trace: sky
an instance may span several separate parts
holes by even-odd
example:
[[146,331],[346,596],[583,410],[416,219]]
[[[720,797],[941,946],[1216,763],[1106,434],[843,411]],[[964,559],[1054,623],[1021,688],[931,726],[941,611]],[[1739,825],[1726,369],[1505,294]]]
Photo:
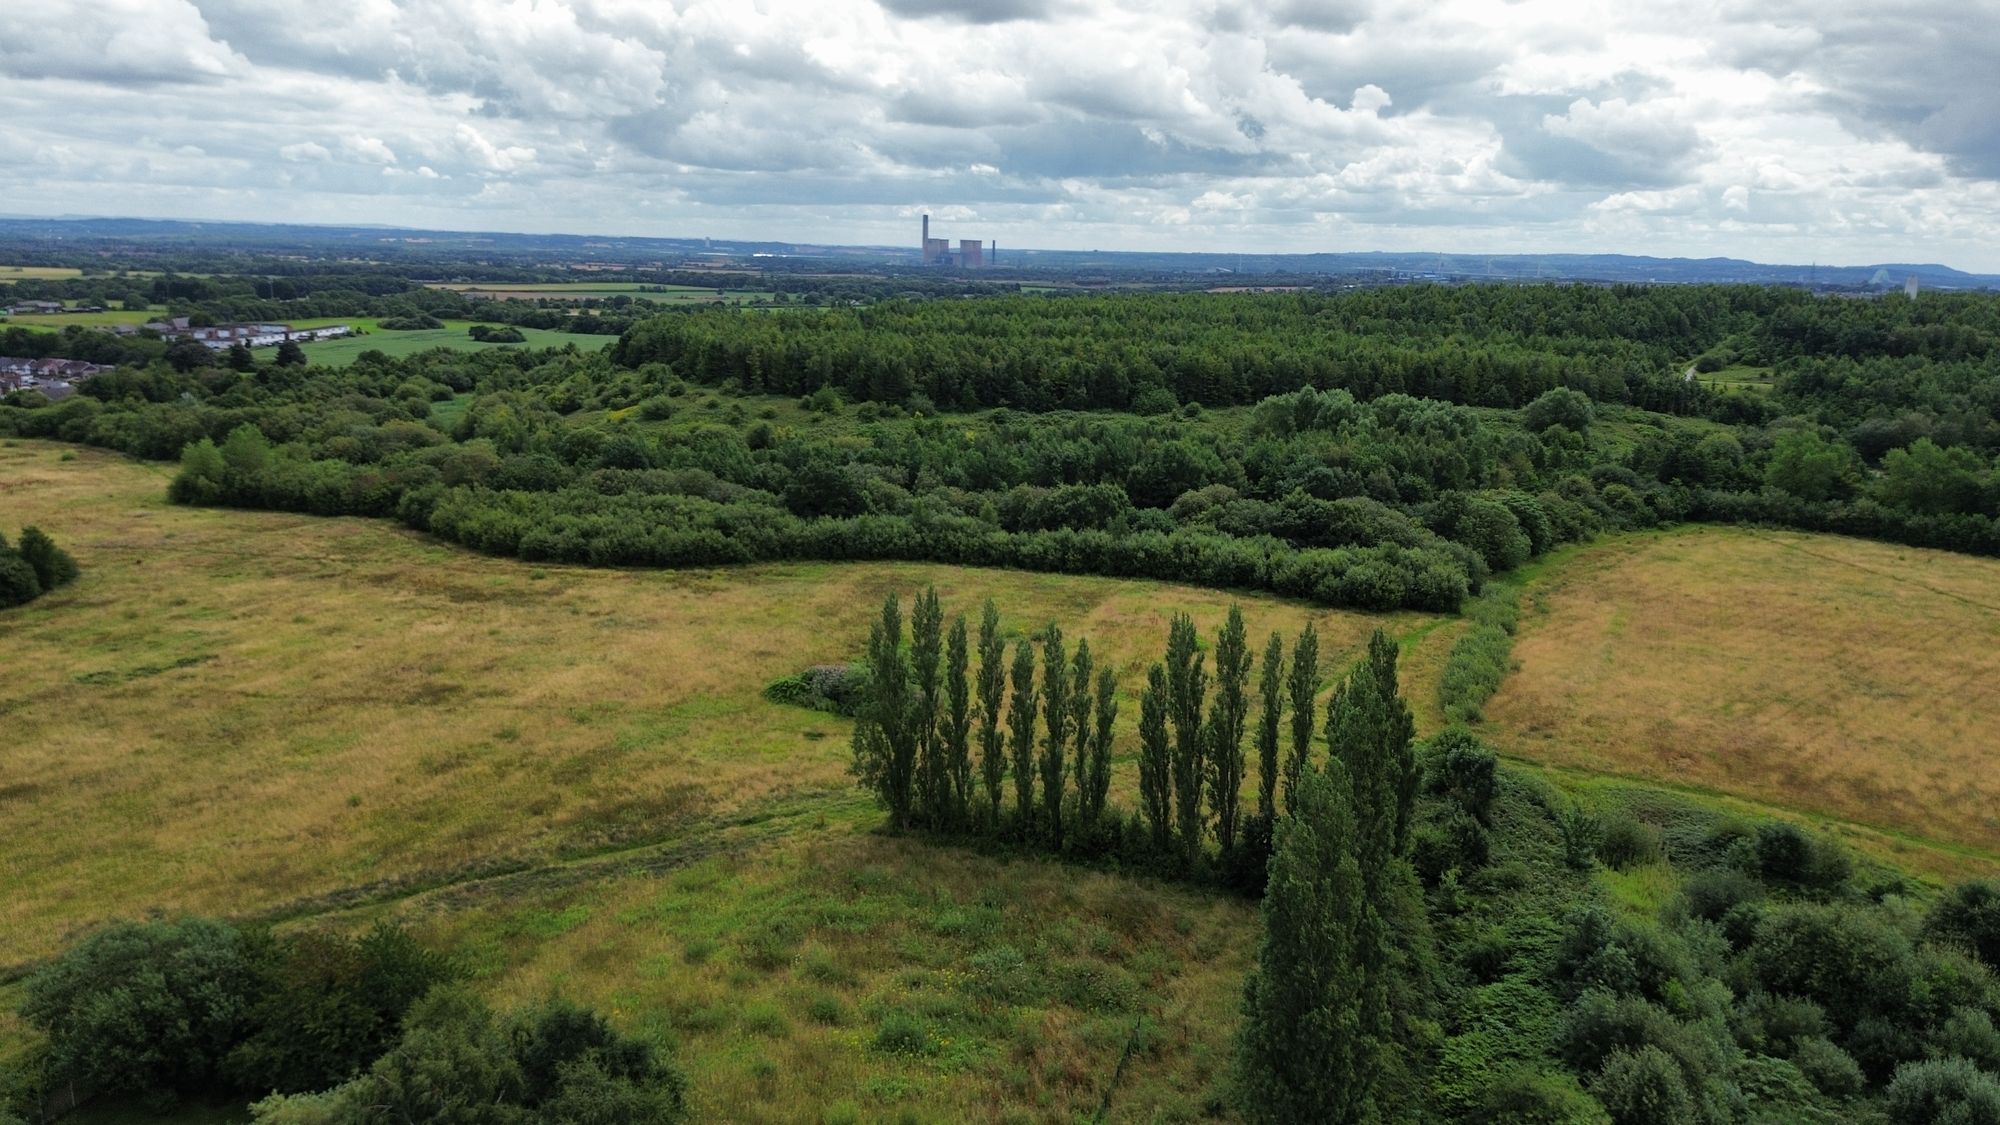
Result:
[[932,214],[934,236],[995,239],[1004,247],[1210,251],[1614,252],[1838,264],[1917,260],[2000,273],[2000,0],[1431,0],[493,0],[10,0],[0,4],[0,212],[379,224],[440,228],[915,245],[919,214]]

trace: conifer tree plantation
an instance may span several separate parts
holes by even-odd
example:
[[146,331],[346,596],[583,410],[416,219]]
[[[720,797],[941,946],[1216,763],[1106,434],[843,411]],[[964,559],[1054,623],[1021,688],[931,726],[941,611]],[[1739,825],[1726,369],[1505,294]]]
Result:
[[[0,1122],[1232,1121],[1609,1123],[2000,1122],[2000,872],[1981,767],[2000,580],[1999,298],[1979,292],[1837,298],[1781,287],[1417,283],[1236,294],[1165,284],[1038,291],[892,275],[798,282],[796,308],[585,306],[605,348],[380,349],[338,367],[270,350],[179,366],[142,340],[60,402],[24,390],[0,401],[1,644],[24,655],[0,688],[9,901],[0,913]],[[362,272],[398,320],[457,314],[469,298]],[[347,301],[334,290],[264,298],[217,274],[206,302]],[[489,320],[541,332],[537,317],[508,298]]]

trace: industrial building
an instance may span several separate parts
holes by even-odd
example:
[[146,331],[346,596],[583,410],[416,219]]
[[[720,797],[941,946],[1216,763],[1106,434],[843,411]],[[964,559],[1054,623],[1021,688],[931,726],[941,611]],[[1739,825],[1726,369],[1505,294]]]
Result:
[[975,239],[960,239],[957,250],[953,250],[948,239],[931,237],[929,216],[925,213],[922,217],[922,232],[920,246],[921,259],[924,265],[977,269],[993,265],[997,257],[997,244],[991,245]]

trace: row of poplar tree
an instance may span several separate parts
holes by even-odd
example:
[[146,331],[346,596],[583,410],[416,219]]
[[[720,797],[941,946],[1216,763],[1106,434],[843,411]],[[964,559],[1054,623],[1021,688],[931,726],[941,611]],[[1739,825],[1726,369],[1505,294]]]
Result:
[[[1297,637],[1288,660],[1283,637],[1273,632],[1259,661],[1250,651],[1242,612],[1234,606],[1207,647],[1187,614],[1172,617],[1163,659],[1150,668],[1140,701],[1138,764],[1140,808],[1129,818],[1108,805],[1118,683],[1112,669],[1098,667],[1087,639],[1071,649],[1054,623],[1008,647],[996,605],[987,601],[974,635],[963,614],[947,622],[934,589],[915,598],[906,633],[900,600],[891,594],[872,629],[866,659],[868,681],[854,734],[854,771],[888,809],[892,828],[995,837],[1076,854],[1136,853],[1184,874],[1205,871],[1214,857],[1225,880],[1261,887],[1273,823],[1295,790],[1318,734],[1319,644],[1311,623]],[[1386,685],[1395,756],[1388,808],[1401,809],[1398,833],[1408,835],[1407,808],[1416,787],[1411,715],[1396,693],[1396,646],[1379,632],[1368,647],[1369,684]],[[1329,702],[1326,735],[1338,738],[1359,679],[1350,677]],[[1255,805],[1242,799],[1254,761]]]
[[[855,770],[879,795],[897,828],[999,837],[1076,854],[1114,850],[1184,874],[1214,873],[1262,892],[1263,938],[1246,991],[1233,1077],[1238,1104],[1252,1120],[1352,1122],[1395,1119],[1413,1095],[1406,1046],[1419,1038],[1431,1005],[1432,961],[1422,894],[1409,858],[1421,771],[1414,752],[1414,721],[1398,689],[1397,645],[1380,630],[1328,698],[1320,728],[1318,636],[1308,623],[1287,660],[1282,636],[1272,635],[1260,663],[1249,654],[1241,611],[1232,610],[1206,651],[1189,616],[1172,617],[1164,658],[1148,670],[1139,723],[1140,810],[1127,820],[1107,806],[1117,681],[1110,668],[1096,668],[1087,640],[1069,652],[1056,625],[1014,643],[1010,657],[993,603],[985,604],[975,643],[962,614],[947,624],[935,593],[927,589],[913,605],[907,648],[899,599],[888,597],[867,646],[870,678],[854,734]],[[1247,737],[1255,750],[1256,806],[1243,809]],[[1211,834],[1223,862],[1209,869]],[[1319,733],[1327,753],[1311,753]]]

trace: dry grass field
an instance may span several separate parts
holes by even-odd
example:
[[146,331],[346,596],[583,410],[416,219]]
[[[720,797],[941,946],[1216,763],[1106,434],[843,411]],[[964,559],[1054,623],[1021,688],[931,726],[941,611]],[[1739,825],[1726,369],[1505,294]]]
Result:
[[[764,701],[762,686],[805,665],[855,658],[882,596],[935,582],[949,609],[972,612],[991,595],[1017,633],[1052,619],[1112,658],[1132,694],[1179,607],[1212,630],[1231,600],[1225,593],[1159,584],[918,565],[780,565],[700,571],[618,571],[529,565],[477,556],[379,522],[172,507],[163,500],[166,470],[95,451],[27,441],[0,446],[0,527],[39,524],[75,553],[86,571],[79,583],[0,617],[0,649],[8,653],[0,709],[10,751],[0,778],[0,867],[10,892],[0,906],[0,945],[10,961],[51,953],[85,926],[160,909],[240,916],[301,905],[356,887],[432,884],[502,864],[528,864],[674,837],[712,820],[852,794],[845,721]],[[1433,620],[1411,614],[1381,619],[1245,597],[1252,637],[1316,617],[1332,667],[1378,623],[1410,633]],[[1122,718],[1128,755],[1138,706],[1128,697]],[[1123,763],[1117,784],[1131,790],[1136,767]]]
[[1512,754],[1553,765],[1688,785],[1959,846],[1989,869],[2000,848],[2000,567],[2000,561],[1824,536],[1708,527],[1614,541],[1577,553],[1531,585],[1514,654],[1518,667],[1487,708],[1489,736]]

